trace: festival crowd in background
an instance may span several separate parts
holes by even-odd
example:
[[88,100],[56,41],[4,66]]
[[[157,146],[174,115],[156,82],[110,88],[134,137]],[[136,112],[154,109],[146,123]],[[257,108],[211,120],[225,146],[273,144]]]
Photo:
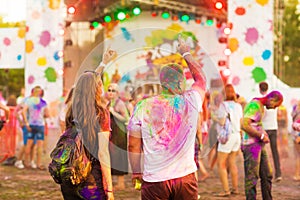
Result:
[[[133,184],[141,182],[141,193],[142,199],[154,199],[154,196],[169,199],[198,199],[198,183],[202,182],[214,175],[214,168],[217,168],[217,174],[224,190],[214,195],[222,197],[239,194],[238,177],[244,171],[239,171],[236,163],[237,157],[243,156],[244,160],[245,174],[244,186],[246,199],[256,199],[256,186],[260,177],[263,199],[272,199],[271,187],[273,181],[279,182],[285,177],[281,172],[281,159],[290,156],[288,145],[290,137],[294,145],[295,161],[294,181],[300,181],[300,99],[294,106],[290,114],[282,103],[284,97],[277,91],[268,91],[268,83],[262,82],[258,85],[261,96],[255,97],[248,102],[235,91],[233,85],[227,84],[221,89],[207,90],[205,77],[201,71],[201,67],[195,64],[184,41],[180,41],[178,51],[185,59],[195,81],[190,88],[184,89],[184,75],[180,65],[172,64],[162,67],[159,76],[161,88],[154,84],[148,84],[137,88],[128,80],[128,86],[122,91],[118,84],[120,79],[117,69],[111,80],[111,84],[105,89],[102,84],[100,75],[104,67],[115,56],[116,52],[112,50],[108,50],[104,53],[102,62],[95,71],[87,71],[81,75],[78,82],[66,93],[58,108],[60,114],[57,119],[61,133],[73,126],[79,126],[98,140],[86,140],[92,145],[96,145],[99,153],[90,152],[93,162],[92,176],[96,181],[88,182],[85,187],[77,188],[67,185],[62,185],[62,192],[65,199],[90,199],[93,195],[99,199],[114,199],[112,190],[126,190],[124,175],[132,173]],[[42,156],[50,156],[46,153],[49,124],[47,120],[50,116],[49,111],[50,107],[43,98],[43,89],[38,85],[31,90],[30,96],[24,97],[24,87],[18,97],[11,96],[6,99],[0,99],[0,114],[5,126],[10,120],[9,116],[13,110],[17,123],[16,154],[2,163],[22,170],[29,168],[46,171],[48,163],[42,163]],[[224,143],[219,141],[220,129],[224,124],[229,115],[232,131],[228,140]],[[91,108],[85,107],[77,102],[86,101],[96,105]],[[265,145],[270,145],[271,155],[266,152]],[[270,159],[274,164],[274,174],[270,168]],[[290,129],[288,121],[289,115],[293,122]],[[173,180],[179,180],[185,183],[179,187],[177,182]],[[116,185],[112,184],[112,177],[116,177]],[[84,125],[86,119],[92,120]],[[73,193],[78,190],[80,195]],[[93,126],[91,122],[99,124]],[[87,91],[88,85],[92,88]],[[93,101],[88,100],[89,96]],[[170,186],[171,191],[167,190]]]

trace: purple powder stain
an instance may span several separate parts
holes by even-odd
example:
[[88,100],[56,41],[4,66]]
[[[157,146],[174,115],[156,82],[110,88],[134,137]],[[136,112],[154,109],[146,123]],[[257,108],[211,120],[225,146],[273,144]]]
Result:
[[252,45],[256,43],[259,37],[259,34],[256,28],[248,28],[246,33],[245,36],[245,40],[248,44]]

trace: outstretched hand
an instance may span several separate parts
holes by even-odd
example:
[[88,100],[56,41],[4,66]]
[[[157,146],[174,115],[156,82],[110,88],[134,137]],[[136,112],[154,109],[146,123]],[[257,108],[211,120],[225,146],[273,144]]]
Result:
[[103,64],[107,64],[117,56],[117,54],[115,50],[110,50],[112,49],[108,48],[107,49],[104,53],[102,59]]
[[186,52],[189,52],[190,50],[190,48],[185,41],[181,36],[180,34],[178,37],[178,41],[179,43],[177,48],[178,52],[182,55]]

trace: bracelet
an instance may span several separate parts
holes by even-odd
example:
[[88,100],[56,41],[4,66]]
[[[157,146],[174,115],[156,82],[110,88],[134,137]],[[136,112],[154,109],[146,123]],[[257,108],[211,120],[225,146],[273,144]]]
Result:
[[263,132],[260,138],[262,141],[264,138],[264,134]]
[[113,193],[113,191],[111,190],[104,190],[108,193]]
[[186,52],[182,54],[182,57],[184,57],[188,55],[192,55],[191,54],[190,52]]

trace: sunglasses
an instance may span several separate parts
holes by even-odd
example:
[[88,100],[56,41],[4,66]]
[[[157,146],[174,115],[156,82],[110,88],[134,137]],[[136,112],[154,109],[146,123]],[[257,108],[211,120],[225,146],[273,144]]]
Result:
[[116,92],[116,90],[112,89],[108,89],[108,92]]
[[90,70],[85,70],[84,73],[92,73],[96,75],[96,76],[100,76],[100,73]]

